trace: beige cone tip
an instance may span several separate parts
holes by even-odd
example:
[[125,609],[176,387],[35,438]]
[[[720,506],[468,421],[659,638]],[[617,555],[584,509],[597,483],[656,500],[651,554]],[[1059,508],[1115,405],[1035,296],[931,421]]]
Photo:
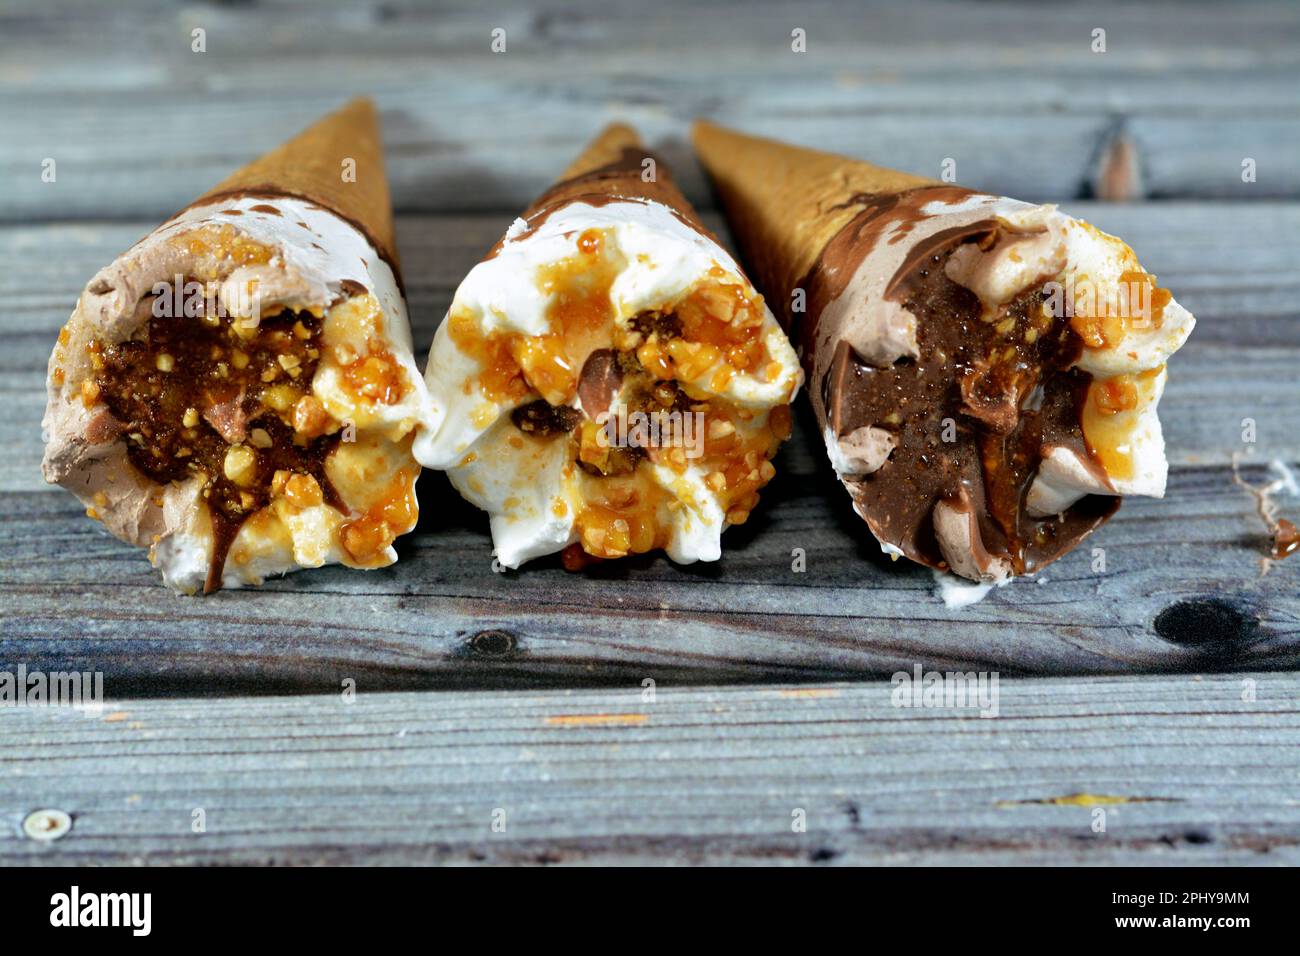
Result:
[[243,194],[302,198],[329,209],[362,230],[380,255],[396,267],[397,260],[390,195],[383,159],[383,150],[378,114],[372,99],[360,96],[324,117],[278,147],[240,169],[195,201],[200,202],[219,196]]
[[[662,160],[645,147],[637,132],[627,124],[615,123],[604,128],[560,175],[557,180],[521,214],[527,221],[543,211],[555,209],[570,202],[617,199],[637,199],[656,202],[671,208],[702,233],[713,238],[699,221],[696,212],[674,183],[671,172]],[[646,159],[653,160],[653,167],[647,167]],[[648,168],[653,169],[653,175],[646,175]]]
[[609,165],[618,161],[626,149],[633,149],[641,147],[642,143],[638,134],[632,127],[621,123],[614,123],[607,126],[595,137],[560,175],[556,181],[561,182]]
[[935,181],[838,155],[742,133],[699,119],[692,126],[692,138],[699,160],[714,184],[726,212],[731,232],[757,282],[774,307],[788,301],[791,292],[809,272],[832,237],[858,213],[860,206],[850,201],[859,196],[886,194],[927,185]]

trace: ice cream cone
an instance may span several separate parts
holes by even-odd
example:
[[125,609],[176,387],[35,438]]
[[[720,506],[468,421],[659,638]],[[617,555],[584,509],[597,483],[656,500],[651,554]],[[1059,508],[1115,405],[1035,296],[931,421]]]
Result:
[[[803,379],[797,357],[776,320],[733,259],[703,227],[662,161],[645,149],[632,128],[614,124],[602,131],[523,214],[459,286],[431,348],[426,379],[432,400],[445,410],[438,427],[418,436],[412,450],[421,464],[445,470],[457,491],[490,514],[495,556],[505,568],[558,552],[567,568],[659,549],[681,563],[719,559],[724,528],[745,522],[776,471],[770,460],[789,433],[789,404]],[[695,452],[672,446],[673,437],[619,434],[620,422],[657,421],[665,414],[691,416],[701,440]]]
[[563,172],[554,184],[543,193],[524,213],[523,218],[531,221],[537,213],[564,205],[581,197],[598,202],[617,197],[649,199],[668,206],[697,228],[703,230],[695,210],[673,182],[670,170],[661,158],[643,146],[637,132],[623,124],[612,124],[603,130]]
[[306,199],[327,208],[358,228],[397,272],[397,257],[390,200],[377,113],[372,100],[359,97],[317,122],[277,148],[240,169],[190,204],[201,205],[223,196],[285,196]]
[[410,434],[431,412],[411,351],[409,328],[396,270],[391,216],[374,104],[358,99],[226,179],[98,272],[85,289],[51,354],[43,472],[78,496],[110,532],[128,543],[147,548],[169,587],[184,593],[257,584],[269,576],[331,562],[364,569],[385,566],[398,558],[391,541],[414,526],[417,510],[413,487],[419,470],[410,454]]
[[642,144],[637,132],[626,124],[614,123],[604,128],[557,178],[556,183],[563,182],[611,165],[621,160],[626,150],[641,150]]
[[[740,134],[699,121],[693,135],[701,162],[716,184],[732,232],[762,293],[799,343],[808,379],[808,392],[829,459],[859,513],[886,552],[987,583],[1039,570],[1070,550],[1114,513],[1119,494],[1163,495],[1167,467],[1156,408],[1165,379],[1164,362],[1183,342],[1195,321],[1144,271],[1126,244],[1058,211],[890,170],[861,161]],[[1123,411],[1108,417],[1100,410],[1115,391],[1124,393]],[[1057,290],[1081,288],[1085,293],[1066,303]]]
[[738,133],[702,120],[693,125],[693,141],[699,159],[715,185],[725,207],[734,238],[751,273],[778,314],[789,305],[790,293],[808,273],[831,239],[861,211],[861,199],[936,184],[935,181],[832,154]]

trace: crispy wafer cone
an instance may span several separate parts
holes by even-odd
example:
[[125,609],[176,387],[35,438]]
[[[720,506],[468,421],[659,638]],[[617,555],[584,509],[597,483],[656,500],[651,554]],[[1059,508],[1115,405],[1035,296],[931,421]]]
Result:
[[861,204],[850,201],[857,196],[886,194],[937,183],[933,181],[833,154],[742,134],[699,120],[693,125],[693,142],[701,163],[712,179],[724,206],[733,237],[745,257],[747,266],[771,305],[778,310],[790,301],[791,291],[807,276],[830,239],[860,211]]
[[639,150],[642,146],[641,140],[635,130],[625,124],[615,123],[604,128],[557,178],[556,184],[622,161],[625,150]]
[[389,189],[384,167],[378,117],[372,100],[360,97],[313,124],[292,139],[240,169],[198,199],[193,205],[228,195],[285,196],[306,199],[331,210],[361,230],[384,259],[396,268],[397,262]]
[[[630,197],[648,199],[669,206],[698,228],[703,228],[694,209],[673,182],[670,171],[662,159],[644,147],[637,133],[624,124],[611,124],[602,131],[564,171],[556,182],[534,202],[524,214],[526,220],[542,210],[565,204],[581,197]],[[654,159],[653,180],[647,181],[646,158]]]

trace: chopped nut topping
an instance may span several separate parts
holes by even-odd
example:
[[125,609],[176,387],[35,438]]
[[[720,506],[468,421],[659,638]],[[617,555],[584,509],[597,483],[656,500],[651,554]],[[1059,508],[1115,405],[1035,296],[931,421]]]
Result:
[[238,485],[244,486],[251,485],[256,473],[256,455],[251,449],[244,445],[231,445],[226,453],[223,465],[223,471],[226,478]]
[[296,432],[305,437],[312,438],[323,434],[329,429],[332,419],[319,400],[311,395],[305,395],[294,405],[293,426]]
[[294,506],[300,508],[307,508],[316,506],[321,504],[323,500],[323,493],[316,479],[309,475],[295,474],[288,478],[284,485],[284,497]]

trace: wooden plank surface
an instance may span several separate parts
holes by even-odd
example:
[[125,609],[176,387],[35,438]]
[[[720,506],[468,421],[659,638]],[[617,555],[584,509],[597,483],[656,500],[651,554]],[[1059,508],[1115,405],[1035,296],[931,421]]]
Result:
[[[0,731],[0,864],[379,863],[490,863],[1037,864],[1295,864],[1300,862],[1300,780],[1293,757],[1300,744],[1300,677],[1261,673],[1239,677],[1000,681],[997,717],[981,718],[971,709],[896,708],[891,682],[750,688],[680,688],[661,681],[650,701],[638,681],[609,691],[368,694],[364,677],[352,704],[338,696],[121,702],[95,717],[31,708],[6,713]],[[68,835],[47,844],[22,837],[22,819],[39,808],[65,811],[74,822]],[[794,831],[800,810],[807,829]],[[205,832],[193,831],[199,810]]]
[[[1264,528],[1232,468],[1257,485],[1275,478],[1274,459],[1300,469],[1300,99],[1300,7],[1284,0],[1248,4],[796,3],[606,0],[590,10],[551,0],[494,5],[403,0],[263,0],[234,4],[12,0],[0,7],[0,482],[0,669],[100,670],[111,705],[97,718],[34,708],[0,708],[0,864],[441,862],[1294,864],[1300,862],[1299,677],[1300,557],[1263,571]],[[951,158],[964,185],[1050,202],[1124,237],[1201,322],[1175,361],[1162,409],[1172,469],[1167,501],[1133,501],[1082,551],[959,612],[943,606],[929,572],[883,559],[851,512],[802,417],[778,461],[779,477],[750,525],[729,531],[721,563],[684,568],[650,557],[574,576],[547,561],[509,575],[492,573],[486,522],[435,473],[421,479],[422,519],[394,568],[367,574],[331,569],[300,573],[256,591],[185,600],[163,590],[142,554],[111,539],[39,475],[45,358],[81,287],[100,266],[235,167],[357,92],[374,94],[380,106],[420,359],[461,277],[588,135],[610,120],[632,121],[665,156],[714,229],[722,225],[684,136],[695,115],[932,175]],[[999,716],[892,706],[887,675],[915,667],[999,672]],[[52,844],[23,838],[22,821],[40,807],[68,811],[73,830]],[[1114,193],[1104,169],[1128,168],[1127,204],[1080,201]],[[790,51],[792,29],[807,31],[808,53]],[[489,51],[494,28],[505,30],[507,53]],[[206,30],[207,53],[191,51],[193,29]],[[1242,420],[1255,421],[1258,442],[1242,444]],[[1092,544],[1105,549],[1106,572],[1094,573]],[[57,181],[42,182],[43,160],[57,161]],[[806,813],[807,833],[791,832],[793,811]],[[1295,520],[1300,497],[1277,498]]]
[[[1300,15],[1292,3],[1211,5],[1115,4],[1071,7],[1026,3],[992,5],[921,0],[907,4],[780,3],[656,4],[619,0],[586,11],[567,4],[425,4],[387,0],[183,6],[157,0],[91,8],[59,1],[9,4],[0,16],[0,219],[165,216],[242,164],[358,91],[374,93],[382,109],[395,202],[401,211],[515,210],[527,203],[595,130],[612,119],[631,121],[674,162],[692,200],[708,204],[710,197],[683,141],[687,122],[699,115],[932,176],[951,158],[963,184],[1030,200],[1072,199],[1094,188],[1099,159],[1118,128],[1128,132],[1149,196],[1253,198],[1300,197],[1300,106],[1294,92],[1300,57]],[[791,51],[793,29],[806,30],[807,53]],[[57,160],[57,182],[42,181],[42,160]],[[1244,158],[1257,162],[1257,180],[1241,181]],[[505,30],[505,52],[490,50],[494,29]],[[206,52],[192,52],[194,29],[205,30]],[[1095,29],[1107,30],[1105,52],[1092,50]]]
[[[271,582],[262,590],[185,600],[164,590],[142,554],[108,537],[69,497],[39,477],[41,391],[48,350],[84,279],[149,228],[148,222],[0,227],[0,255],[13,266],[1,276],[0,388],[11,410],[0,422],[0,505],[0,590],[4,594],[0,663],[103,669],[124,693],[164,694],[219,691],[327,690],[360,668],[383,687],[603,684],[645,675],[698,683],[832,678],[887,673],[912,660],[1046,674],[1295,667],[1300,661],[1300,563],[1284,561],[1262,575],[1263,528],[1250,495],[1233,481],[1231,462],[1239,454],[1244,478],[1259,485],[1273,478],[1268,461],[1300,462],[1300,406],[1295,371],[1300,355],[1293,262],[1300,253],[1300,205],[1197,203],[1133,206],[1077,202],[1068,209],[1126,237],[1201,320],[1192,341],[1175,360],[1162,410],[1173,471],[1166,501],[1131,500],[1098,536],[1035,580],[1017,581],[964,611],[945,608],[929,571],[883,558],[849,508],[804,421],[777,461],[779,476],[750,525],[728,531],[723,561],[713,566],[676,567],[663,558],[644,558],[581,575],[568,574],[551,559],[505,575],[492,572],[486,521],[434,473],[419,488],[424,513],[418,531],[399,542],[400,564],[373,574],[322,568]],[[508,215],[404,217],[399,235],[409,276],[417,353],[422,356],[457,281],[506,224]],[[1242,419],[1256,420],[1257,444],[1241,443]],[[1092,544],[1105,549],[1106,573],[1094,573]],[[792,571],[792,553],[806,553],[807,572]],[[1280,497],[1285,513],[1300,510],[1300,499]],[[1242,253],[1231,265],[1218,251],[1226,246]]]

